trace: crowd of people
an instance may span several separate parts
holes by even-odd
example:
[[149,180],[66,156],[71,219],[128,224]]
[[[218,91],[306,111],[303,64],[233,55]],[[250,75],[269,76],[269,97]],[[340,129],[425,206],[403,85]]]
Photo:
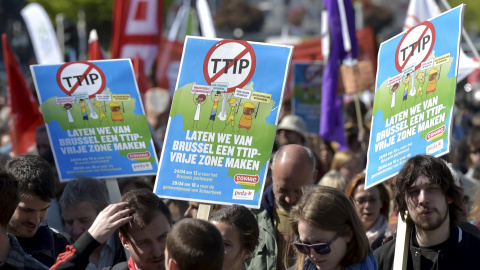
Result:
[[[102,180],[86,177],[80,177],[66,183],[59,183],[49,148],[43,145],[44,126],[38,129],[38,155],[29,154],[10,158],[4,163],[0,172],[0,232],[0,269],[127,269],[131,270],[170,269],[297,269],[392,269],[395,251],[396,224],[399,217],[411,227],[408,236],[407,269],[480,269],[480,260],[474,255],[480,247],[480,192],[477,188],[478,136],[479,128],[474,126],[465,138],[469,163],[464,164],[457,158],[453,161],[451,156],[439,158],[421,154],[410,158],[395,178],[365,190],[365,152],[363,147],[354,147],[340,151],[337,146],[306,132],[306,126],[302,119],[294,115],[286,114],[279,123],[260,209],[249,209],[240,205],[214,205],[208,221],[197,218],[199,203],[160,199],[153,191],[152,180],[143,178],[126,178],[119,181],[122,196],[119,203],[110,203],[107,186]],[[358,135],[350,135],[358,140],[348,145],[358,145],[363,138]]]
[[[409,158],[397,176],[365,190],[365,174],[372,108],[367,102],[347,102],[351,97],[344,98],[344,122],[346,145],[342,146],[307,131],[307,125],[302,118],[292,113],[292,101],[286,94],[279,115],[277,128],[259,210],[239,205],[213,205],[208,217],[199,217],[200,202],[163,199],[153,193],[155,177],[131,177],[118,180],[121,197],[119,202],[112,202],[104,180],[81,176],[68,182],[59,181],[46,127],[37,128],[35,149],[23,156],[9,156],[11,148],[7,122],[9,113],[5,98],[0,97],[0,215],[0,269],[51,270],[95,270],[99,269],[118,270],[274,270],[360,270],[393,269],[397,234],[397,224],[400,219],[407,224],[405,269],[480,269],[480,258],[475,255],[480,248],[480,114],[469,104],[455,102],[450,139],[450,153],[442,157],[420,155]],[[153,88],[146,92],[144,101],[146,114],[159,158],[168,123],[171,97],[167,89]],[[287,14],[290,34],[303,34],[299,21],[309,10],[294,1]],[[243,17],[230,16],[232,12],[244,11],[240,0],[218,12],[217,23],[224,24]],[[389,18],[375,20],[376,31],[380,30],[392,16],[383,10],[377,13]],[[250,25],[258,28],[264,21],[256,11]],[[372,93],[365,91],[366,100],[373,100]],[[215,96],[217,104],[221,98],[219,91]],[[198,105],[205,95],[195,99]],[[252,15],[251,8],[244,13]]]

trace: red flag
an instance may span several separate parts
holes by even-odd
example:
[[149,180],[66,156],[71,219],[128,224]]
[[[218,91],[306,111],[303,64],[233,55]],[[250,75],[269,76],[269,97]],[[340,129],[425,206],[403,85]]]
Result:
[[92,29],[90,33],[88,44],[89,60],[101,60],[106,59],[106,58],[102,49],[99,43],[97,33],[95,29]]
[[144,96],[147,90],[151,88],[151,86],[149,80],[144,71],[144,69],[143,60],[139,57],[138,53],[133,60],[133,65],[135,76],[142,99],[143,99]]
[[37,127],[44,124],[44,121],[41,113],[39,112],[38,105],[34,97],[32,92],[28,86],[19,65],[12,52],[8,44],[5,32],[2,36],[3,51],[5,67],[7,78],[7,86],[8,102],[10,109],[9,123],[10,135],[12,143],[12,150],[15,155],[21,155],[26,153],[29,147],[35,144],[35,132]]
[[163,0],[115,0],[114,7],[112,34],[111,40],[112,48],[111,58],[133,58],[138,54],[144,63],[145,72],[149,72],[155,58],[162,31],[163,7]]

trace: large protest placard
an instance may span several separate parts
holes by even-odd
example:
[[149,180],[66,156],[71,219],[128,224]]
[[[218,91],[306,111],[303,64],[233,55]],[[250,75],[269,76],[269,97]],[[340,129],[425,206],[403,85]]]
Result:
[[292,53],[292,47],[234,40],[225,40],[187,37],[184,48],[178,81],[172,104],[167,132],[154,191],[161,197],[220,204],[239,204],[258,208],[274,140],[278,115]]
[[149,127],[147,122],[130,60],[129,59],[83,62],[69,62],[62,65],[33,65],[31,69],[45,121],[57,168],[61,181],[68,181],[80,175],[101,178],[113,178],[144,175],[154,175],[158,169],[156,156]]
[[318,61],[315,62],[293,62],[294,76],[294,80],[292,104],[292,113],[302,118],[307,125],[307,131],[318,135],[320,126],[321,97],[321,93],[323,74],[323,67],[322,63]]
[[460,36],[463,19],[463,5],[451,10],[411,28],[407,31],[381,44],[379,51],[379,66],[377,74],[375,95],[366,176],[366,188],[370,187],[397,174],[409,157],[421,154],[440,156],[449,152],[449,134],[456,87]]

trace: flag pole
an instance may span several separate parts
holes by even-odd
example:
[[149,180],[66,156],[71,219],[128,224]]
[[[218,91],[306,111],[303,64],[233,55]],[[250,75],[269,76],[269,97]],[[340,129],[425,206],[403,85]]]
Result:
[[[480,54],[479,54],[465,29],[462,24],[462,35],[468,45],[472,51],[472,52],[479,62],[477,62],[477,64],[480,68]],[[452,8],[446,0],[441,0],[441,2],[446,10],[448,10]]]

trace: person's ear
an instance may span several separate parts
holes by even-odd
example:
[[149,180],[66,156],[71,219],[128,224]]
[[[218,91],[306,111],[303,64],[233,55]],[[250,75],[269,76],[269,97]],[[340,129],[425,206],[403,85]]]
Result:
[[252,252],[245,250],[243,250],[242,253],[242,258],[241,256],[242,262],[243,262],[249,258],[251,256]]
[[353,232],[351,228],[348,228],[347,230],[347,234],[344,236],[345,238],[346,243],[350,243],[352,240],[353,236]]
[[317,179],[318,171],[315,167],[312,180],[312,183],[315,183],[316,179]]
[[176,262],[173,258],[169,258],[168,261],[167,267],[169,267],[165,270],[178,270],[179,268]]
[[450,204],[454,201],[453,200],[451,197],[447,196],[447,203]]
[[122,244],[124,248],[128,250],[129,248],[129,244],[126,238],[127,237],[125,237],[120,233],[119,232],[119,237]]

